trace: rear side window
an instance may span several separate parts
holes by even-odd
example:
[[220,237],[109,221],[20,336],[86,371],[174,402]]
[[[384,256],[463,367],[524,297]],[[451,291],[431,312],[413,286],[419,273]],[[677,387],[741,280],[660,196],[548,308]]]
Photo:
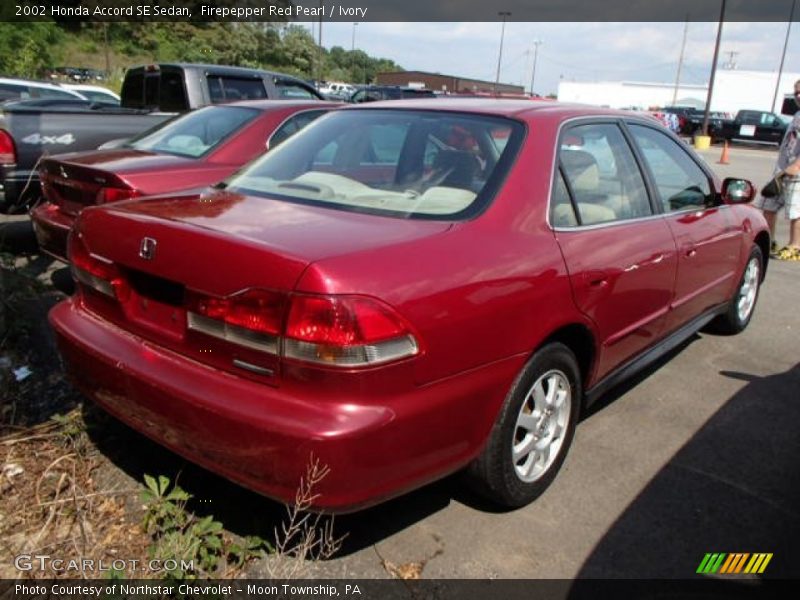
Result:
[[244,100],[262,99],[267,98],[267,93],[263,80],[259,79],[240,78],[212,75],[208,75],[208,81],[212,103],[234,102]]
[[273,134],[269,140],[269,148],[273,148],[326,112],[327,111],[313,111],[313,110],[296,114],[287,119]]
[[21,98],[23,99],[31,97],[27,87],[28,86],[24,86],[2,83],[4,84],[0,84],[0,100],[13,98],[11,99]]
[[643,178],[629,146],[617,124],[597,123],[572,127],[562,135],[559,151],[560,174],[564,176],[564,185],[573,200],[578,214],[568,215],[572,207],[565,201],[558,182],[554,191],[555,196],[551,204],[551,223],[560,226],[568,226],[574,224],[589,225],[651,216],[652,212]]
[[78,99],[76,96],[68,92],[61,90],[49,88],[32,88],[32,89],[38,97],[45,98],[50,98],[73,99],[73,100]]
[[665,212],[673,212],[690,209],[701,209],[713,205],[715,198],[707,175],[678,143],[663,133],[647,127],[636,125],[629,125],[630,130],[643,155],[652,175],[663,207]]

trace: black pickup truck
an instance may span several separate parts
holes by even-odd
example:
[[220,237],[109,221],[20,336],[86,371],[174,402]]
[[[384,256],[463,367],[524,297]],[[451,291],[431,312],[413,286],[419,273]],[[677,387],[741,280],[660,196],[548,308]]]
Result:
[[77,100],[26,100],[0,105],[0,213],[20,212],[40,195],[35,166],[41,156],[94,149],[106,143],[131,137],[148,129],[179,113],[209,104],[255,99],[322,98],[312,86],[291,76],[261,70],[213,65],[183,64],[161,64],[131,68],[126,73],[121,92],[121,107],[116,107]]
[[714,130],[712,134],[716,140],[755,142],[761,143],[780,144],[786,131],[791,118],[771,112],[756,110],[740,110],[734,119],[721,121],[719,127]]

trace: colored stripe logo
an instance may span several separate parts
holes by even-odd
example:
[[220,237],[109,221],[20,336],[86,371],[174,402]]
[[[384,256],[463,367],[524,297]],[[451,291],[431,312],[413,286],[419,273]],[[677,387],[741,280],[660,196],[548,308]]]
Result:
[[773,556],[773,553],[706,553],[696,572],[700,574],[759,574],[763,573]]

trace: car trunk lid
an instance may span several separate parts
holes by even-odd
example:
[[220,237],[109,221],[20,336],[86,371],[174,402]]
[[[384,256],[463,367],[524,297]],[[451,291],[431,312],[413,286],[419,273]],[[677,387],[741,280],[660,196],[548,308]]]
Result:
[[[87,253],[103,259],[114,272],[117,282],[104,294],[82,286],[84,304],[94,312],[136,334],[205,363],[245,376],[276,384],[279,365],[277,343],[262,335],[253,336],[234,328],[222,332],[217,323],[195,317],[196,297],[207,304],[224,305],[229,299],[257,291],[274,299],[283,315],[298,280],[310,263],[320,259],[401,242],[446,231],[450,223],[405,220],[357,214],[223,192],[207,195],[185,195],[126,202],[84,212],[76,225],[75,243],[83,244]],[[113,295],[116,289],[124,289],[124,294]]]

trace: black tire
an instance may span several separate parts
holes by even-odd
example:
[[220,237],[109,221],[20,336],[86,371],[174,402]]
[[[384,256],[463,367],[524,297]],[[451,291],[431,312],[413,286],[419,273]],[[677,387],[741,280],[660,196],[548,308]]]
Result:
[[[728,335],[738,334],[748,326],[754,312],[763,276],[764,260],[763,255],[759,247],[755,245],[751,250],[741,278],[725,312],[710,323],[710,328],[713,332]],[[741,302],[750,294],[751,290],[749,286],[754,286],[752,293],[752,298],[747,311],[740,310]],[[750,271],[751,267],[756,269],[755,275]]]
[[[553,481],[564,461],[573,437],[581,405],[582,387],[580,372],[575,355],[568,347],[560,343],[552,343],[543,347],[532,356],[516,379],[507,395],[483,452],[467,469],[468,482],[479,494],[504,507],[514,508],[526,505],[542,494]],[[540,393],[551,389],[561,391],[568,387],[566,398],[561,396],[563,405],[568,405],[568,414],[564,415],[562,409],[554,410],[556,417],[549,413],[545,416],[541,411],[536,415],[537,408],[532,393],[538,383]],[[548,431],[539,442],[549,447],[553,457],[539,461],[533,451],[515,462],[512,454],[515,442],[519,450],[532,443],[535,436],[543,431]],[[541,425],[541,429],[530,430],[518,424],[518,419],[523,419],[523,413]],[[521,472],[527,464],[533,466],[526,479]]]

